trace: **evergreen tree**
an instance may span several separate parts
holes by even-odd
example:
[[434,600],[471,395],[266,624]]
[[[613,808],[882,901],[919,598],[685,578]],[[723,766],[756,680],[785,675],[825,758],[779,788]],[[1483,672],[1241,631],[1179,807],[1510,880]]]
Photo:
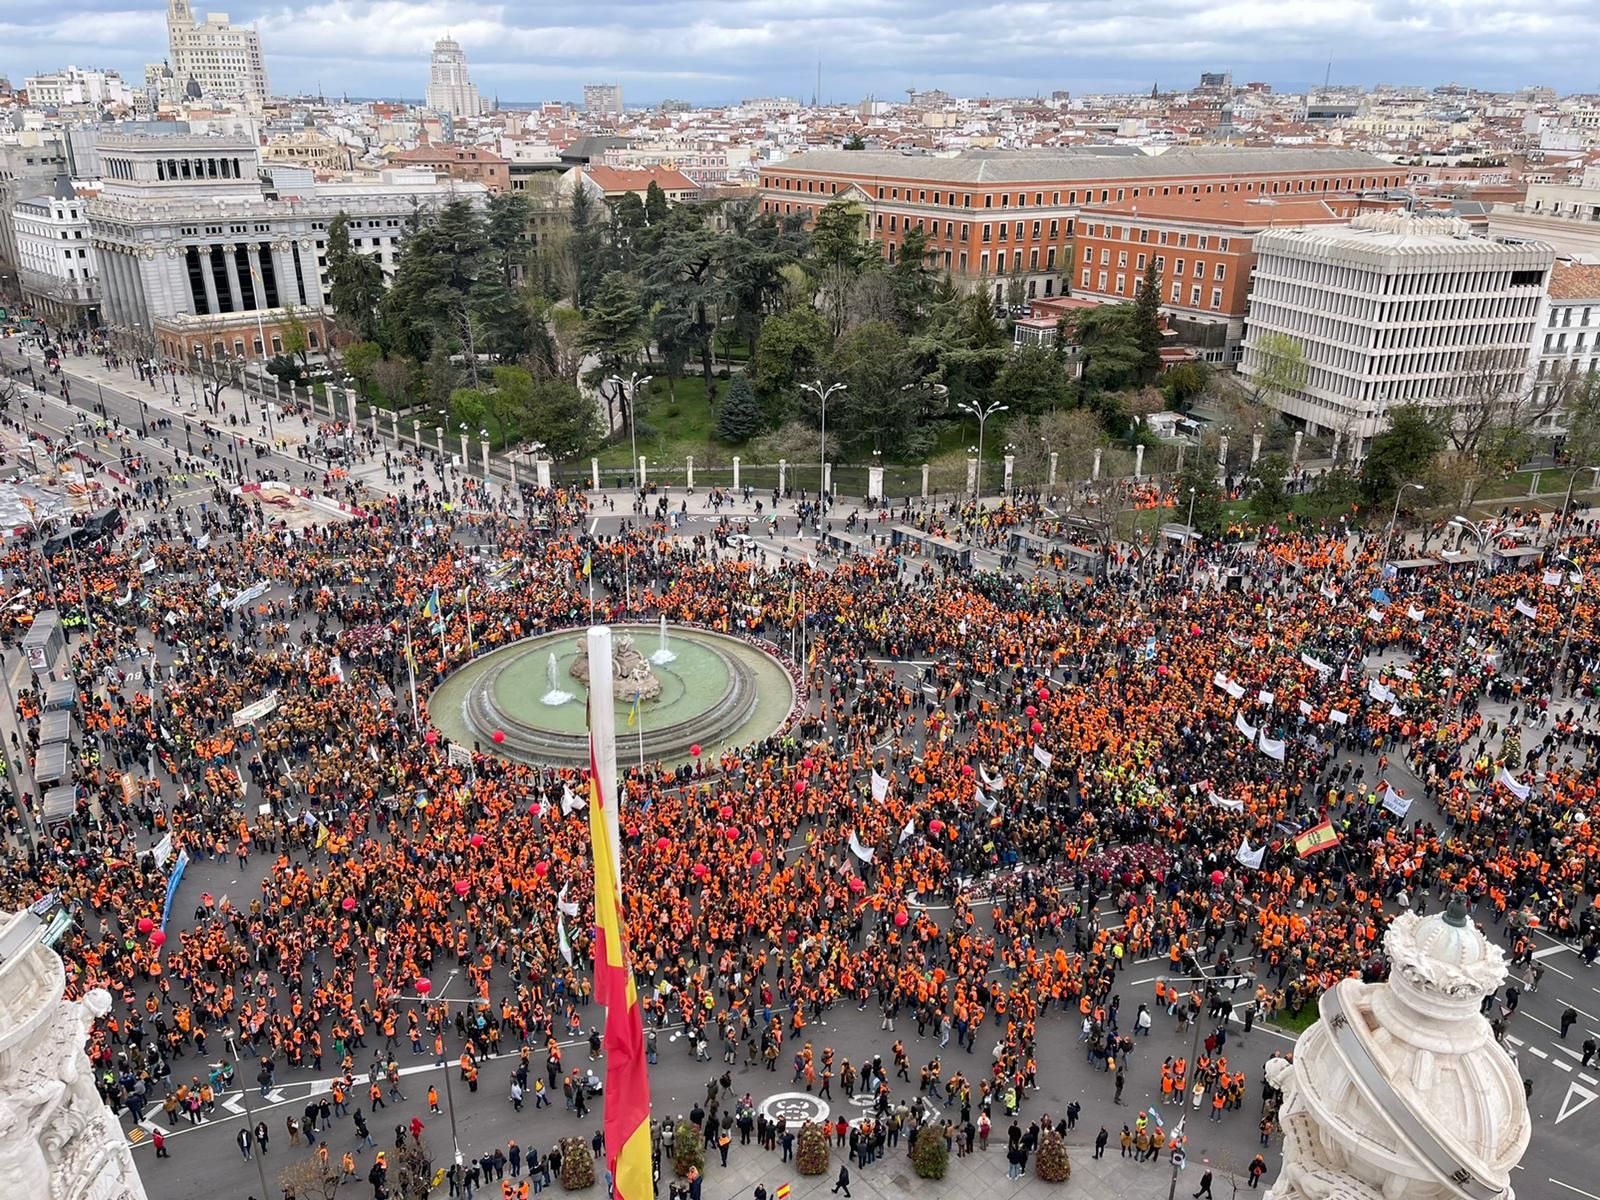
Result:
[[349,237],[347,216],[341,211],[330,224],[326,232],[326,255],[330,284],[328,299],[335,311],[338,324],[362,341],[376,341],[379,333],[378,308],[385,294],[382,265],[373,257],[354,251]]
[[652,179],[647,188],[644,204],[644,222],[647,226],[656,227],[666,220],[669,209],[669,204],[664,192],[657,181]]
[[742,373],[733,376],[718,409],[715,433],[721,441],[732,444],[741,444],[757,434],[764,424],[762,410],[748,379]]
[[[1174,520],[1191,520],[1193,530],[1208,538],[1218,538],[1222,532],[1224,517],[1223,499],[1218,483],[1215,456],[1197,450],[1178,477],[1174,489]],[[1193,494],[1192,517],[1190,506],[1191,490]]]
[[1139,354],[1139,382],[1147,383],[1155,379],[1160,369],[1160,350],[1162,343],[1160,316],[1160,277],[1152,257],[1140,284],[1133,308],[1133,335]]
[[574,188],[569,211],[570,234],[567,240],[566,248],[570,263],[573,302],[580,309],[586,309],[594,296],[605,270],[602,217],[586,187],[581,182]]

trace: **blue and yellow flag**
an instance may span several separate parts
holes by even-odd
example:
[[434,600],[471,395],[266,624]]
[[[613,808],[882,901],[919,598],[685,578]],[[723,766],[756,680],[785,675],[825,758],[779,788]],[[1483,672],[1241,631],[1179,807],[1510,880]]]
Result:
[[440,611],[440,601],[438,588],[435,587],[429,599],[422,608],[422,615],[426,618],[433,618],[438,616]]
[[591,576],[591,559],[590,554],[586,552],[582,572],[583,577],[588,578]]

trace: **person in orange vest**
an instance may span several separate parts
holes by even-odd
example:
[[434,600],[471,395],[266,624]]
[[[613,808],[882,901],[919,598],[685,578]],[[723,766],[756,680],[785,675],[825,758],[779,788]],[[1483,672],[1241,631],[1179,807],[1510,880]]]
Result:
[[436,1086],[430,1085],[427,1095],[427,1099],[430,1113],[437,1114],[441,1111],[438,1104],[438,1092]]

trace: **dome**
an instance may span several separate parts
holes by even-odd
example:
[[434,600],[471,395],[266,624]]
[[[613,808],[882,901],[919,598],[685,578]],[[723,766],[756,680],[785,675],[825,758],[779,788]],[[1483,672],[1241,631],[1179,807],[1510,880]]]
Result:
[[1414,934],[1416,949],[1421,956],[1439,964],[1454,968],[1471,968],[1484,961],[1487,942],[1472,925],[1468,917],[1464,900],[1458,896],[1453,898],[1446,910],[1423,919]]

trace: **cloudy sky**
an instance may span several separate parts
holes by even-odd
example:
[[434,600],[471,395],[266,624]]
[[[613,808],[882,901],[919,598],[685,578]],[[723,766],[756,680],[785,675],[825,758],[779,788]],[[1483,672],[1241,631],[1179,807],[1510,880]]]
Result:
[[[1290,91],[1321,80],[1331,58],[1335,82],[1469,83],[1496,89],[1543,82],[1563,91],[1600,91],[1600,5],[1591,0],[1016,0],[598,0],[562,5],[521,0],[500,4],[441,0],[217,0],[235,20],[260,26],[273,90],[421,97],[431,42],[448,33],[462,43],[483,94],[511,100],[578,99],[583,82],[620,82],[630,104],[676,97],[704,103],[775,94],[810,96],[820,57],[824,100],[901,97],[907,87],[941,88],[958,95],[1030,95],[1065,88],[1076,92],[1190,85],[1200,70],[1231,70],[1238,81],[1263,80]],[[13,80],[70,64],[121,69],[129,78],[142,78],[142,64],[165,56],[164,9],[127,0],[8,0],[0,6],[0,71]]]

